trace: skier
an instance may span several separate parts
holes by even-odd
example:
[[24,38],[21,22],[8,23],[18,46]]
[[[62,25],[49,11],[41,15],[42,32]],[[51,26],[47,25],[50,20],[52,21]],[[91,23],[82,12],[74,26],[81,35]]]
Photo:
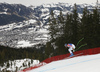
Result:
[[67,44],[65,44],[66,49],[68,47],[69,48],[68,51],[69,51],[71,55],[68,57],[72,57],[74,54],[72,53],[76,50],[73,49],[75,49],[75,45],[71,43]]

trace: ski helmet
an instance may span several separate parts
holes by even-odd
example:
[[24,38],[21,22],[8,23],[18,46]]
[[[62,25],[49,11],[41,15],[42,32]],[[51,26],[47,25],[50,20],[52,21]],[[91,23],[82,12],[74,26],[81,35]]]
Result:
[[66,44],[63,46],[67,46],[67,44]]

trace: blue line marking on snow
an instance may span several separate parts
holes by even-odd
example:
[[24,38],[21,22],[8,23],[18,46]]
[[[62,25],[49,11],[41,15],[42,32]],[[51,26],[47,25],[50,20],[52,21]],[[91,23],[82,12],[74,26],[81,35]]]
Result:
[[60,66],[55,68],[47,69],[40,71],[38,72],[43,72],[51,70],[55,70],[55,69],[68,66],[73,65],[80,63],[82,63],[95,60],[100,59],[100,58],[96,58],[94,59],[86,60],[79,62],[74,63],[65,65],[64,66]]

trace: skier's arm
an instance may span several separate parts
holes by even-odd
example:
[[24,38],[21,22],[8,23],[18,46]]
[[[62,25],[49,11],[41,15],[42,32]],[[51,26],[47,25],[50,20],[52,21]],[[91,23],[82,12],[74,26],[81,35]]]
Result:
[[72,46],[73,52],[75,52],[75,46],[76,45]]
[[76,45],[72,44],[72,49],[75,50],[75,46]]
[[74,50],[73,46],[72,49]]

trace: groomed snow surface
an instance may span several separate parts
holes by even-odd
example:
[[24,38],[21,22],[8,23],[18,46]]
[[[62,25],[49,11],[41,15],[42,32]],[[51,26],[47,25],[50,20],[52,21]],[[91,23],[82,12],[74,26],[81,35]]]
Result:
[[58,60],[60,61],[55,61],[40,67],[26,72],[100,72],[100,54],[95,54],[97,55],[93,55],[81,56],[68,59]]

